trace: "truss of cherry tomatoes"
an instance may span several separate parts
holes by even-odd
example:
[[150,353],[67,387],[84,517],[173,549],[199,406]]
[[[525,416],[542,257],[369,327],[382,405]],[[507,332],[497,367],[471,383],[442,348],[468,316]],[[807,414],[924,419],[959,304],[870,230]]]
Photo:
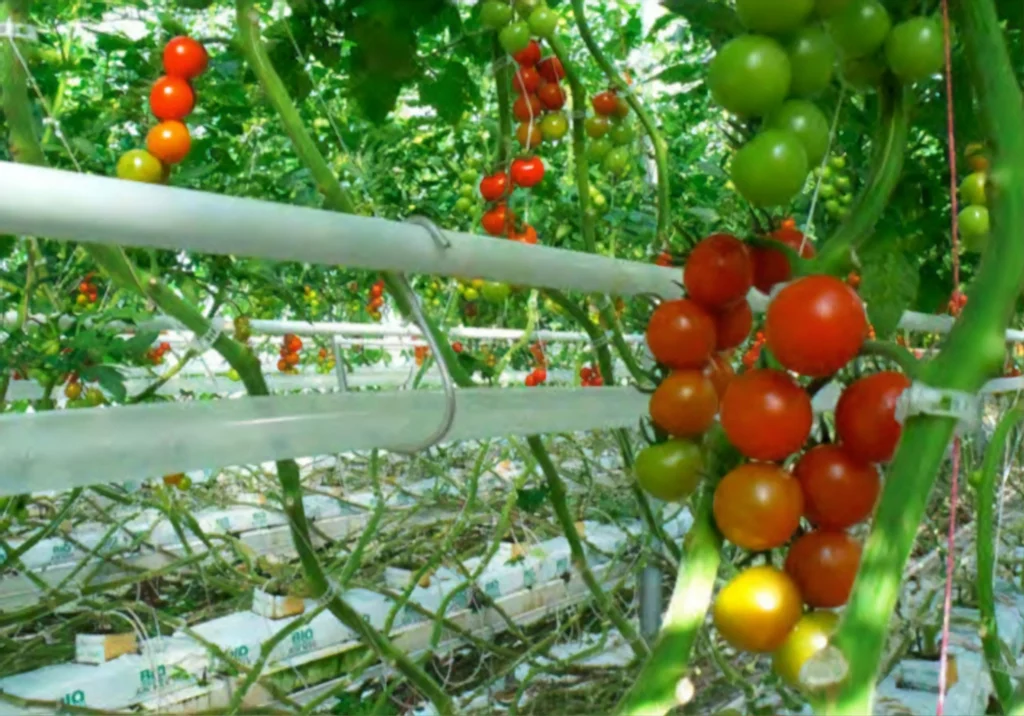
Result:
[[384,293],[385,285],[383,280],[379,279],[371,285],[369,292],[370,297],[367,306],[367,310],[372,321],[380,322],[382,316],[381,311],[384,304]]
[[283,373],[293,374],[298,373],[298,366],[301,360],[300,353],[303,346],[302,340],[297,336],[293,334],[286,334],[283,338],[279,353],[278,370]]
[[164,75],[157,79],[150,91],[150,109],[159,122],[149,130],[146,139],[146,149],[132,149],[119,158],[116,169],[118,178],[149,183],[162,183],[168,179],[171,167],[183,161],[191,151],[191,135],[183,120],[194,110],[196,96],[192,83],[208,67],[208,54],[203,45],[194,39],[178,36],[169,41],[163,52]]
[[86,308],[94,306],[98,300],[98,288],[93,279],[93,274],[90,273],[80,282],[77,288],[76,305],[81,308]]
[[154,365],[162,365],[164,362],[164,355],[170,351],[171,347],[169,343],[165,342],[161,342],[161,343],[147,351],[146,355],[146,359]]

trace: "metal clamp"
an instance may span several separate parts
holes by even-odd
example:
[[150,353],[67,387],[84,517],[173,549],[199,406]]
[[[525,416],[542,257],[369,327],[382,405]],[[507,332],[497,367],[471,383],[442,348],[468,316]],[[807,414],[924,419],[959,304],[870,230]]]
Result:
[[38,32],[34,26],[14,23],[9,17],[3,24],[0,24],[0,38],[6,38],[12,40],[21,40],[29,42],[38,42]]
[[579,108],[581,109],[576,109],[571,112],[571,116],[573,119],[582,120],[586,119],[588,116],[588,111],[584,108]]
[[[430,330],[419,299],[404,274],[397,274],[399,287],[410,307],[413,317],[421,331],[424,339],[437,360],[438,367],[440,371],[445,400],[445,407],[442,419],[433,433],[419,445],[413,448],[399,451],[408,454],[413,454],[431,448],[444,440],[454,423],[457,405],[455,383],[446,363],[441,357],[443,353],[435,336]],[[450,247],[450,241],[430,218],[418,215],[410,217],[405,221],[425,228],[439,248],[446,249]]]

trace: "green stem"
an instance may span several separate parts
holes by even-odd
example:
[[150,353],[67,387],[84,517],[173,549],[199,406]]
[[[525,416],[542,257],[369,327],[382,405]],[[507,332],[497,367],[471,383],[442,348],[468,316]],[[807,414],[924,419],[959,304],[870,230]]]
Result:
[[[1024,123],[1024,108],[993,0],[959,0],[960,26],[974,82],[980,118],[994,151],[989,207],[993,226],[987,249],[978,268],[968,305],[950,333],[943,351],[920,370],[920,378],[926,385],[975,393],[1002,365],[1005,352],[1005,329],[1011,319],[1024,273],[1024,247],[1017,234],[1024,221],[1024,136],[1019,129]],[[899,447],[888,473],[879,507],[864,549],[860,569],[835,642],[849,664],[849,675],[829,707],[830,713],[851,715],[871,712],[877,671],[888,632],[888,625],[900,592],[901,574],[912,548],[933,485],[956,424],[953,418],[922,416],[907,420]]]
[[538,436],[529,436],[528,441],[531,451],[545,476],[549,489],[549,498],[564,534],[569,544],[574,563],[579,570],[582,578],[592,595],[599,611],[607,617],[618,629],[638,657],[647,656],[650,652],[646,643],[605,592],[589,567],[585,550],[576,529],[575,521],[569,511],[567,491],[564,483],[541,440]]
[[[585,16],[584,0],[572,0],[572,6],[578,29],[583,40],[591,54],[609,80],[616,89],[623,93],[626,101],[636,114],[651,141],[653,147],[657,172],[658,201],[657,206],[657,246],[662,247],[668,246],[668,237],[671,224],[671,206],[667,151],[667,146],[653,119],[607,58],[595,40]],[[586,107],[582,104],[577,104],[574,94],[574,106],[578,111]]]
[[994,586],[995,570],[995,533],[994,505],[996,498],[995,482],[999,464],[1002,459],[1008,434],[1024,417],[1024,406],[1017,406],[1002,417],[996,427],[985,453],[978,492],[976,548],[977,561],[976,585],[979,607],[983,649],[997,699],[1004,713],[1009,712],[1014,691],[998,630],[995,608]]
[[872,355],[886,358],[897,364],[908,377],[912,379],[916,374],[920,366],[918,359],[905,347],[896,343],[886,341],[866,340],[862,346],[860,355]]
[[508,56],[500,44],[496,33],[492,41],[492,60],[495,65],[494,76],[498,106],[499,130],[495,160],[496,166],[504,170],[509,166],[512,154],[512,119],[510,107],[509,86],[509,69],[505,63]]
[[912,88],[899,86],[890,77],[879,90],[879,129],[873,140],[873,150],[870,176],[858,199],[852,207],[848,218],[825,243],[820,254],[811,264],[812,272],[844,275],[856,266],[855,251],[874,235],[874,229],[884,212],[901,176],[907,145],[910,122],[909,113],[913,100]]

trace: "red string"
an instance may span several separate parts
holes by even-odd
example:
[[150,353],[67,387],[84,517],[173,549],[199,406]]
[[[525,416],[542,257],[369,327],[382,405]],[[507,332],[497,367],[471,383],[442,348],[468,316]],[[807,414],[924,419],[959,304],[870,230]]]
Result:
[[[951,218],[952,235],[951,240],[953,284],[952,303],[956,311],[960,306],[960,268],[959,255],[956,147],[951,54],[950,26],[948,0],[941,1],[944,41],[946,98],[947,105],[948,158],[950,171]],[[936,716],[943,716],[947,686],[947,677],[953,578],[955,566],[955,537],[958,502],[958,485],[960,462],[960,438],[955,438],[952,446],[950,508],[946,561],[946,579],[943,606],[943,616],[939,668],[939,678]]]

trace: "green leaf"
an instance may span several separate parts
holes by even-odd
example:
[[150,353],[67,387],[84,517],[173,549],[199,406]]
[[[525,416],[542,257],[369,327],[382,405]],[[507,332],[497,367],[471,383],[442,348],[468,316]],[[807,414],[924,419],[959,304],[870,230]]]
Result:
[[461,62],[449,61],[435,79],[425,78],[420,84],[420,98],[423,103],[433,106],[441,119],[450,124],[457,124],[471,103],[475,102],[479,97],[478,89],[466,68]]
[[696,80],[702,79],[707,70],[705,66],[694,63],[679,63],[668,67],[657,74],[653,78],[666,83],[687,83]]
[[81,377],[85,380],[89,381],[96,380],[109,393],[118,401],[123,401],[127,394],[122,374],[116,369],[111,366],[98,365],[84,368],[81,371]]
[[17,239],[13,236],[5,235],[0,237],[0,260],[5,259],[13,253],[14,249],[17,244]]
[[693,26],[716,35],[732,35],[741,34],[744,30],[735,12],[729,6],[710,0],[663,0],[662,4],[671,12],[681,15]]
[[546,485],[538,488],[524,488],[518,489],[516,499],[518,508],[527,513],[533,513],[539,510],[547,499],[549,490]]
[[858,256],[861,264],[861,281],[859,291],[868,308],[868,315],[878,338],[883,339],[893,334],[903,313],[913,304],[920,286],[920,279],[916,264],[906,255],[895,235],[876,236]]

